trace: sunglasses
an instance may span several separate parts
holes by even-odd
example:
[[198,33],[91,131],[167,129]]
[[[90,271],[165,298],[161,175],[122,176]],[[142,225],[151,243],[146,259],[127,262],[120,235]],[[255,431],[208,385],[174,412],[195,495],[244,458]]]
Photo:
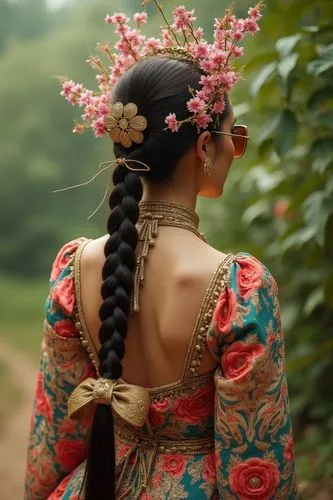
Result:
[[249,137],[248,134],[248,130],[247,126],[243,125],[234,125],[231,133],[216,131],[211,132],[214,133],[224,135],[231,136],[233,143],[235,151],[234,159],[241,158],[244,154],[246,150]]

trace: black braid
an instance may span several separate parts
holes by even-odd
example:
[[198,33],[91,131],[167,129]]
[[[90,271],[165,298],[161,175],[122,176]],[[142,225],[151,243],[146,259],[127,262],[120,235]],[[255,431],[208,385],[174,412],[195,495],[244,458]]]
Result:
[[[105,264],[103,268],[103,278],[102,293],[103,303],[99,312],[101,323],[99,335],[101,346],[99,357],[100,362],[99,369],[100,376],[109,379],[119,379],[122,375],[122,360],[126,351],[124,342],[127,335],[127,321],[130,311],[131,298],[133,287],[133,274],[135,267],[135,251],[138,240],[136,226],[139,216],[139,203],[142,197],[142,186],[140,178],[136,173],[131,171],[124,165],[118,165],[113,174],[114,189],[110,197],[110,205],[111,211],[108,221],[108,231],[110,236],[105,246]],[[113,418],[110,407],[99,405],[96,411],[93,424],[87,463],[87,473],[85,483],[85,500],[115,500],[115,456]]]

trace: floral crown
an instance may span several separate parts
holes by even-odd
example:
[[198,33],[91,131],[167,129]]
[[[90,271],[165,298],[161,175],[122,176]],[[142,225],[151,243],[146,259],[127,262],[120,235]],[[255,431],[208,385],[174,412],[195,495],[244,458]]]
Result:
[[125,147],[131,147],[133,142],[139,144],[145,139],[142,133],[148,126],[145,118],[137,114],[138,110],[134,103],[127,103],[127,107],[119,103],[112,104],[112,90],[120,78],[129,68],[142,59],[152,56],[169,56],[195,63],[202,72],[199,91],[189,87],[189,99],[187,103],[189,117],[183,120],[178,120],[176,114],[172,112],[165,118],[166,128],[176,133],[183,124],[190,123],[197,127],[198,131],[206,129],[213,120],[225,110],[225,93],[230,91],[242,76],[233,65],[233,60],[244,55],[244,48],[238,45],[246,35],[251,35],[259,31],[257,22],[261,17],[262,0],[254,7],[249,9],[247,19],[237,19],[231,10],[227,10],[223,18],[216,18],[214,25],[214,40],[212,44],[205,40],[203,29],[195,26],[196,19],[194,9],[189,11],[182,5],[173,10],[173,22],[169,23],[158,0],[143,0],[144,10],[149,2],[153,2],[162,15],[165,24],[161,28],[161,38],[147,37],[141,33],[142,26],[147,23],[148,16],[145,11],[134,15],[135,29],[129,26],[130,19],[122,12],[106,16],[105,22],[114,26],[119,39],[113,48],[106,44],[98,44],[97,49],[103,56],[92,56],[86,61],[98,72],[96,76],[99,90],[94,92],[70,80],[61,77],[62,89],[61,94],[67,101],[84,109],[81,122],[75,125],[73,132],[82,133],[88,128],[92,128],[97,138],[108,133],[115,142],[119,142]]

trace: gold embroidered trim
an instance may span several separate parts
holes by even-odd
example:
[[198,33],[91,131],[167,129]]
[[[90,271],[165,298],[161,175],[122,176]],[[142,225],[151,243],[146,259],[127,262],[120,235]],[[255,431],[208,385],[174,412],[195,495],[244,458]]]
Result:
[[80,336],[82,344],[87,351],[90,358],[95,369],[98,375],[99,371],[99,361],[98,354],[97,350],[90,337],[83,313],[82,307],[81,296],[80,267],[81,258],[83,251],[85,247],[91,240],[87,239],[80,244],[76,251],[74,255],[73,262],[73,269],[74,279],[75,301],[74,314],[75,326]]
[[150,436],[128,428],[123,428],[117,425],[115,431],[116,435],[123,441],[128,444],[135,444],[140,447],[146,449],[156,447],[159,453],[180,453],[192,455],[193,454],[207,454],[213,451],[214,447],[214,440],[212,436],[204,438],[173,440],[161,439],[157,436]]
[[180,396],[185,396],[202,386],[206,386],[209,381],[213,380],[213,376],[215,371],[215,369],[209,372],[199,375],[194,378],[186,380],[182,379],[169,384],[148,389],[150,393],[152,403],[160,401],[169,396],[177,397]]
[[226,286],[228,281],[229,270],[236,257],[234,254],[228,254],[224,260],[219,265],[214,273],[204,297],[196,323],[194,331],[186,359],[183,372],[182,379],[185,380],[190,377],[196,377],[206,348],[207,338],[207,333],[217,302],[219,296]]

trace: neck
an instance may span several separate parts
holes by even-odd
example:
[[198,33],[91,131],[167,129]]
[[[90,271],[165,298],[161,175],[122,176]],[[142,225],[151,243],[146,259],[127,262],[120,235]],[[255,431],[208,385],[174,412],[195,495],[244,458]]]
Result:
[[158,185],[154,185],[145,183],[144,188],[144,192],[143,196],[142,201],[163,201],[177,204],[193,210],[195,211],[197,202],[197,195],[195,191],[190,189],[186,189],[186,185],[185,187],[184,184],[175,184],[177,183]]

